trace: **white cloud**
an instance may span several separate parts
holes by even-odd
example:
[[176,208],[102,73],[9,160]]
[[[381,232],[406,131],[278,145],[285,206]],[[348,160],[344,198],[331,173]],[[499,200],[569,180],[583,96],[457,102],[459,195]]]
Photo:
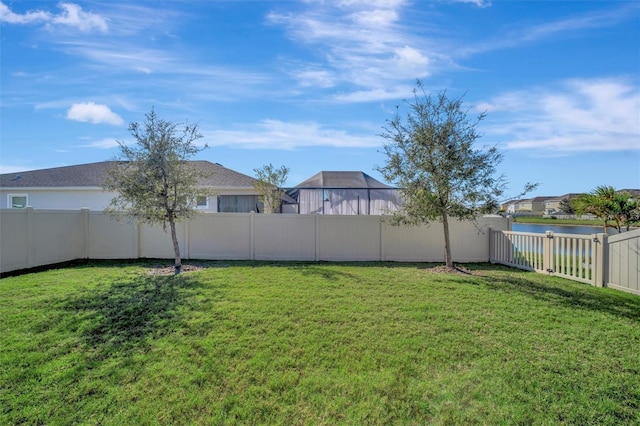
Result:
[[396,59],[400,66],[408,68],[413,68],[421,66],[429,65],[429,59],[416,49],[408,46],[404,46],[395,50],[395,55]]
[[137,72],[144,74],[150,74],[157,70],[164,70],[177,68],[177,63],[171,55],[159,49],[149,48],[142,47],[138,45],[131,45],[125,42],[108,41],[74,40],[60,43],[66,53],[70,53],[87,59],[96,64],[103,65],[117,69],[135,70]]
[[638,11],[637,3],[630,2],[629,6],[622,3],[622,7],[608,8],[586,14],[575,16],[546,23],[524,29],[521,36],[523,40],[527,41],[547,38],[560,33],[588,29],[608,27],[618,22],[629,18],[629,14]]
[[465,3],[472,4],[478,7],[483,8],[491,6],[491,2],[487,0],[451,0],[458,3]]
[[370,90],[352,91],[341,93],[337,93],[331,97],[333,100],[341,103],[352,103],[369,102],[385,100],[399,100],[411,95],[413,88],[412,86],[404,85],[399,85],[388,88],[375,88]]
[[109,149],[118,147],[119,145],[118,141],[114,138],[107,138],[100,140],[81,145],[79,147],[86,148]]
[[325,128],[315,122],[286,122],[278,120],[263,120],[257,123],[249,125],[238,125],[237,129],[223,130],[203,131],[205,142],[211,146],[225,146],[249,149],[276,149],[289,150],[301,147],[316,147],[321,146],[341,148],[363,148],[381,146],[380,138],[375,136],[366,136],[350,134],[344,130]]
[[351,16],[354,22],[365,27],[388,27],[398,21],[399,15],[397,11],[392,9],[375,9],[373,10],[360,11],[352,14]]
[[305,68],[307,69],[296,70],[293,74],[298,81],[301,87],[312,87],[329,88],[335,85],[334,77],[330,71],[321,69]]
[[103,124],[121,125],[124,121],[120,116],[110,110],[108,106],[100,104],[96,104],[92,102],[84,103],[73,104],[67,112],[66,118],[75,121],[88,122],[96,124]]
[[640,88],[623,79],[608,78],[610,79],[578,79],[565,81],[556,87],[538,87],[526,90],[503,94],[490,101],[479,104],[477,108],[490,111],[489,120],[493,114],[503,117],[500,125],[492,125],[486,135],[497,137],[504,141],[508,149],[531,149],[553,154],[583,151],[607,151],[640,150]]
[[94,29],[106,34],[108,27],[106,20],[100,16],[93,13],[83,11],[80,6],[72,3],[60,3],[59,6],[64,11],[61,13],[53,16],[51,22],[55,24],[59,24],[66,25],[77,28],[84,32],[89,32]]
[[[386,92],[397,92],[398,85],[430,76],[442,63],[451,64],[450,57],[437,51],[436,44],[425,38],[414,35],[416,30],[403,25],[401,15],[408,3],[401,1],[347,1],[337,2],[310,1],[304,11],[283,13],[271,12],[266,20],[273,25],[279,25],[285,28],[291,39],[312,48],[314,54],[322,59],[311,64],[300,63],[289,73],[304,87],[308,86],[309,70],[313,70],[312,76],[321,76],[319,88],[331,88],[340,92],[339,96],[329,96],[334,100],[359,102],[365,92],[369,100],[387,99]],[[424,34],[425,26],[421,24],[420,32]],[[378,99],[375,94],[382,94]]]
[[23,14],[14,13],[4,3],[0,2],[0,22],[5,22],[13,24],[25,24],[44,23],[48,25],[61,25],[76,28],[83,32],[91,32],[93,29],[103,33],[108,33],[108,25],[106,20],[99,15],[89,12],[84,12],[78,4],[59,2],[58,7],[63,10],[58,14],[53,14],[49,12],[39,10],[29,11]]
[[535,25],[525,25],[501,34],[497,37],[474,43],[470,43],[466,46],[460,46],[457,50],[459,56],[468,56],[499,49],[512,48],[526,44],[554,38],[567,33],[589,30],[596,28],[607,28],[638,14],[638,2],[616,2],[616,7],[608,7],[582,14],[561,18],[554,21],[546,22]]
[[46,12],[38,10],[28,12],[24,14],[17,14],[11,11],[4,3],[0,2],[0,22],[6,22],[12,24],[28,24],[38,22],[43,22],[47,21],[51,19],[51,15]]
[[[132,71],[138,74],[153,74],[154,78],[148,83],[164,91],[179,87],[181,91],[193,94],[197,98],[202,98],[222,100],[236,99],[241,96],[259,96],[264,94],[266,90],[273,87],[273,82],[267,74],[254,68],[242,68],[195,62],[190,58],[184,58],[174,52],[167,51],[156,46],[149,48],[140,45],[118,40],[116,37],[97,41],[76,39],[59,43],[63,51],[90,62],[92,68],[112,71]],[[111,83],[114,90],[137,85],[139,80],[131,78],[119,79]]]

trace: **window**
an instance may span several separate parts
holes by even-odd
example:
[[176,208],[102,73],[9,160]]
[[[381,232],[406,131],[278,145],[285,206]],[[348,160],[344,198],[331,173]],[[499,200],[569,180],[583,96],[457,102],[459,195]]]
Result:
[[8,197],[8,207],[11,208],[19,209],[26,208],[28,204],[28,198],[26,194],[9,194]]
[[207,209],[208,207],[208,197],[206,196],[197,196],[196,199],[196,208],[201,209]]
[[218,196],[218,212],[248,213],[252,211],[257,212],[262,211],[259,205],[258,196],[252,195],[225,195],[221,196]]

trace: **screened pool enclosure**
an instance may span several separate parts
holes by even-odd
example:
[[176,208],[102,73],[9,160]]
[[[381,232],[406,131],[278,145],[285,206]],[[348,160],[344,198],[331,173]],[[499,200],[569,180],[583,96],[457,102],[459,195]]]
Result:
[[398,209],[400,204],[400,197],[399,190],[383,183],[362,172],[348,171],[323,171],[313,176],[286,193],[298,202],[283,204],[283,213],[339,215],[377,215],[388,214]]

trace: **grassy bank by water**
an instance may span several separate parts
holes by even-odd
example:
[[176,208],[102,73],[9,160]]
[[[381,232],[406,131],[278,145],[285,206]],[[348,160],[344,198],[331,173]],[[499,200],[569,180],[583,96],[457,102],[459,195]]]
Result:
[[599,220],[568,219],[559,219],[547,218],[531,216],[521,216],[519,217],[514,217],[513,220],[516,223],[544,224],[555,225],[569,225],[590,226],[603,227],[603,222]]
[[0,289],[0,424],[327,424],[640,424],[640,297],[607,289],[599,289],[557,278],[490,265],[467,265],[473,275],[444,275],[428,264],[363,263],[353,264],[312,263],[210,262],[204,270],[173,276],[149,275],[143,264],[96,263],[1,279]]

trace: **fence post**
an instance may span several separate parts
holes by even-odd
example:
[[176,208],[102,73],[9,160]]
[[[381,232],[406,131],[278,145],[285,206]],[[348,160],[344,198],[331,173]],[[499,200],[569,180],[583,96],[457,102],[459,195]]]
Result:
[[88,259],[90,252],[90,246],[91,240],[90,235],[89,218],[89,214],[90,210],[87,208],[81,208],[81,212],[83,217],[83,235],[84,239],[83,256],[84,259]]
[[553,240],[554,236],[553,231],[545,231],[546,239],[545,237],[544,241],[543,267],[546,272],[550,274],[554,272],[554,249],[553,245],[554,241]]
[[183,242],[185,254],[185,258],[187,259],[191,259],[190,250],[190,228],[191,220],[193,220],[193,218],[187,218],[183,220]]
[[250,214],[250,258],[252,261],[255,260],[255,215],[256,213],[252,211]]
[[135,229],[135,234],[134,232],[136,255],[136,259],[140,259],[142,257],[143,249],[142,245],[143,239],[143,234],[142,225],[139,220],[136,219],[134,223]]
[[489,242],[489,262],[493,264],[495,258],[494,253],[495,245],[493,233],[493,229],[490,227],[488,228]]
[[380,253],[380,260],[382,261],[386,261],[384,242],[384,234],[385,230],[384,223],[381,216],[379,222],[380,239],[380,243],[379,247]]
[[594,247],[594,256],[593,267],[594,267],[592,283],[595,287],[603,287],[605,282],[606,276],[605,278],[606,263],[608,256],[608,245],[607,243],[608,235],[603,233],[599,233],[593,235]]
[[27,225],[27,268],[35,267],[35,237],[34,220],[34,216],[33,207],[26,207]]
[[319,234],[319,226],[320,216],[317,212],[315,215],[314,227],[315,249],[315,261],[319,260],[320,249]]

